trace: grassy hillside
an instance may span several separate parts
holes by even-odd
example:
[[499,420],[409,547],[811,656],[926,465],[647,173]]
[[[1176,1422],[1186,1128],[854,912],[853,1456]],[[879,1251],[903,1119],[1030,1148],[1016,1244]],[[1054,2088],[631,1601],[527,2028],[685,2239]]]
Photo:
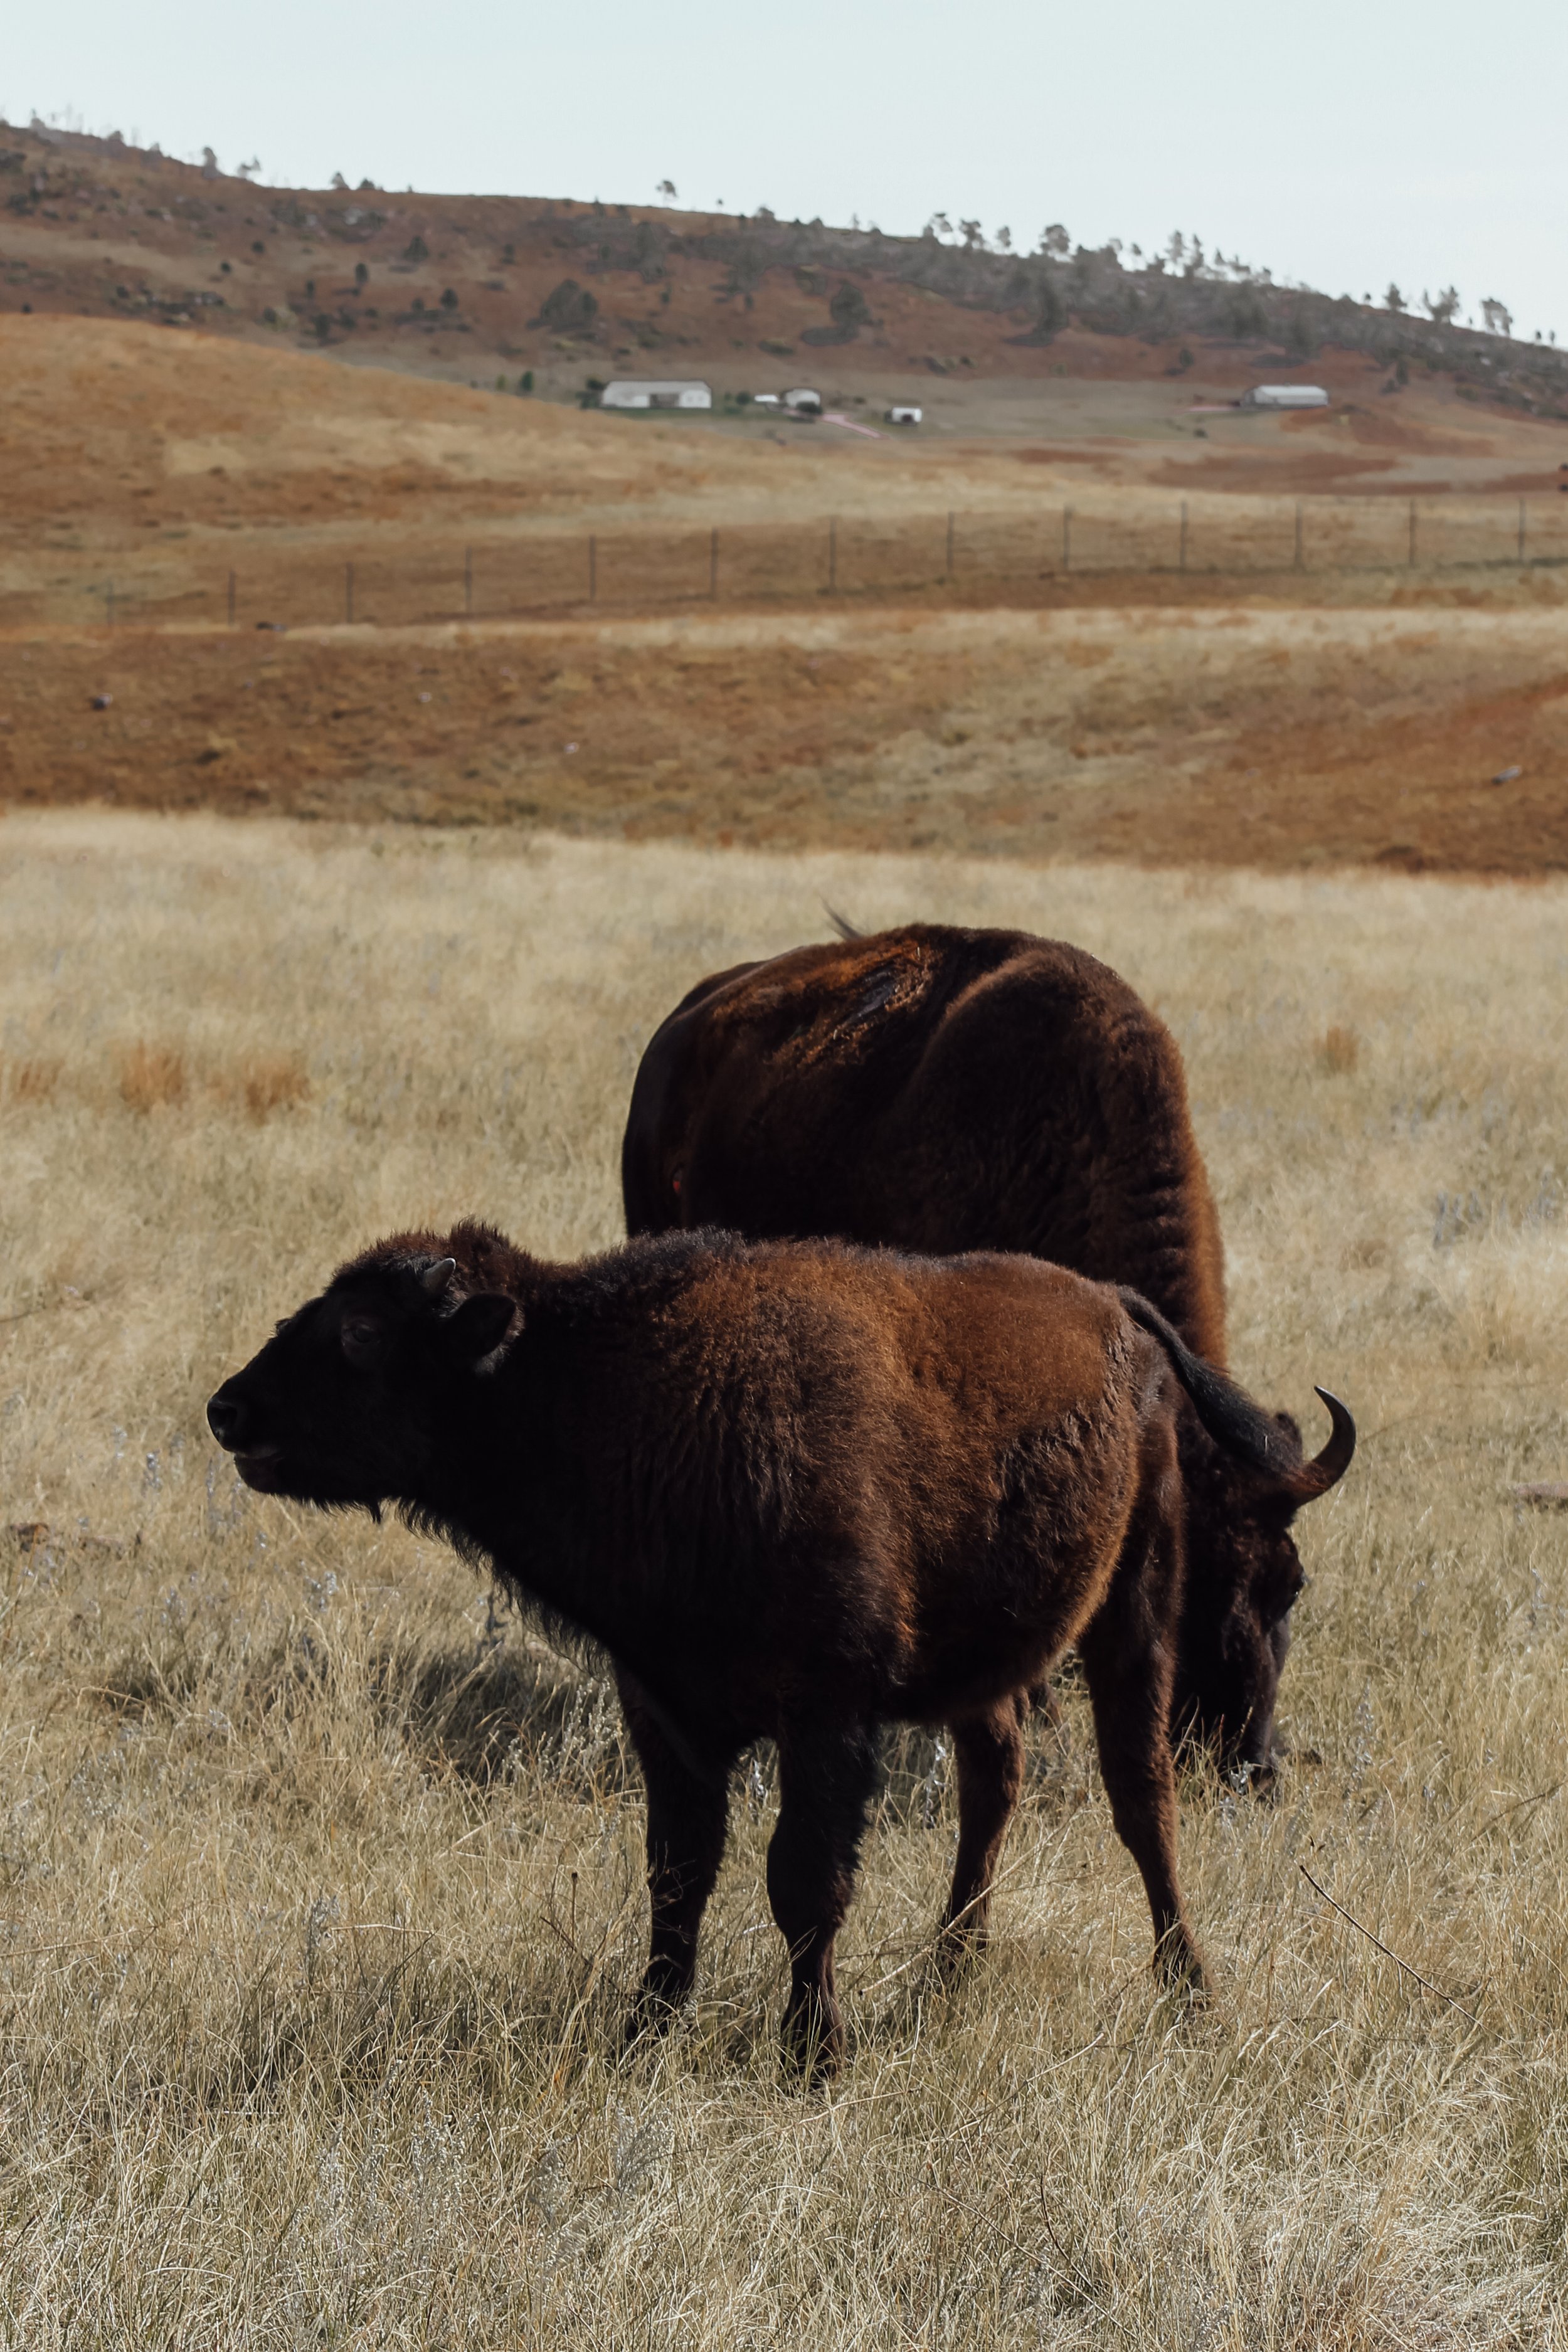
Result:
[[1297,288],[1194,248],[1174,258],[1146,258],[1116,249],[1002,253],[951,232],[909,238],[798,222],[541,199],[270,189],[108,142],[41,128],[0,130],[0,307],[156,318],[255,337],[275,336],[407,365],[573,388],[616,365],[675,373],[725,369],[765,380],[781,368],[913,373],[932,379],[1184,376],[1235,382],[1322,369],[1333,353],[1385,370],[1393,392],[1415,374],[1440,373],[1478,403],[1568,416],[1568,353]]

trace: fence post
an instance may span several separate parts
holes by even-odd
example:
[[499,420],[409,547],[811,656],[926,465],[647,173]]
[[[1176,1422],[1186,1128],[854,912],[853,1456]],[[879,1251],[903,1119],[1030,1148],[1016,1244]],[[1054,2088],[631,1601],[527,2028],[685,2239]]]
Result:
[[589,601],[596,601],[596,536],[590,534],[588,544]]
[[944,579],[951,582],[954,570],[954,534],[955,520],[953,511],[949,509],[947,517],[946,551]]
[[1184,499],[1181,504],[1180,522],[1179,570],[1184,573],[1187,568],[1188,526],[1188,505]]
[[464,595],[466,617],[471,617],[473,607],[473,570],[471,548],[466,546],[464,553]]
[[1521,498],[1519,504],[1518,525],[1518,559],[1521,564],[1525,559],[1526,531],[1526,514],[1524,499]]
[[1070,507],[1064,505],[1062,519],[1062,552],[1064,572],[1071,572],[1071,525],[1072,510]]
[[1298,571],[1304,569],[1304,516],[1302,503],[1298,499],[1295,511],[1293,566]]
[[344,615],[346,623],[353,624],[354,617],[354,567],[353,562],[347,562],[344,568],[344,593],[345,605]]
[[231,628],[235,625],[237,603],[237,573],[231,569],[227,576],[227,624]]
[[719,538],[718,529],[713,527],[710,533],[710,596],[711,601],[717,601],[718,593]]

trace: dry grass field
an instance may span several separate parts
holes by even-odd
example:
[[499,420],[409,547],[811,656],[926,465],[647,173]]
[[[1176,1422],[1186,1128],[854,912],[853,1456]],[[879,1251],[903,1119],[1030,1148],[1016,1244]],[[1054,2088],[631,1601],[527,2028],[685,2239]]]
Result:
[[[0,821],[0,2338],[20,2346],[742,2347],[1533,2347],[1567,2343],[1565,1522],[1517,1505],[1511,1485],[1564,1473],[1564,890],[1559,886],[985,864],[138,814],[51,810]],[[1229,1240],[1237,1369],[1260,1394],[1307,1413],[1318,1379],[1352,1401],[1363,1440],[1352,1476],[1301,1523],[1310,1576],[1282,1702],[1292,1756],[1272,1808],[1197,1781],[1184,1801],[1184,1878],[1221,1995],[1195,2017],[1156,1997],[1142,1895],[1099,1793],[1085,1704],[1069,1681],[1060,1735],[1037,1734],[988,1957],[952,1989],[929,1961],[954,1828],[942,1744],[896,1739],[845,1949],[852,2062],[826,2093],[786,2089],[773,2058],[781,1953],[762,1892],[771,1759],[746,1773],[692,2012],[664,2051],[619,2071],[615,2035],[644,1939],[639,1791],[593,1660],[560,1655],[428,1544],[247,1496],[203,1429],[209,1389],[358,1242],[396,1223],[479,1211],[548,1253],[614,1243],[618,1128],[637,1054],[661,1012],[704,969],[825,932],[824,897],[865,925],[912,916],[1023,922],[1100,950],[1158,1003],[1182,1041]]]

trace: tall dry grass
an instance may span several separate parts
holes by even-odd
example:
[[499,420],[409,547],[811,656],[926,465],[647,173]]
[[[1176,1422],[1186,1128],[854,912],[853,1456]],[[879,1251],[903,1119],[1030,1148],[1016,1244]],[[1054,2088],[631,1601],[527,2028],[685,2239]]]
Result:
[[[0,2336],[18,2345],[741,2347],[1533,2347],[1563,2341],[1568,2141],[1563,1521],[1519,1508],[1510,1484],[1564,1471],[1564,891],[730,856],[544,842],[55,815],[0,826],[0,1474],[8,1533],[0,1541]],[[864,924],[913,915],[1026,923],[1097,949],[1155,999],[1182,1038],[1230,1241],[1237,1368],[1262,1394],[1306,1411],[1317,1378],[1352,1400],[1364,1436],[1352,1476],[1302,1522],[1310,1583],[1283,1696],[1293,1759],[1272,1810],[1197,1784],[1184,1804],[1184,1873],[1223,1995],[1195,2020],[1156,1998],[1142,1896],[1099,1795],[1085,1708],[1069,1685],[1061,1736],[1038,1735],[988,1957],[955,1989],[928,1964],[954,1827],[942,1743],[898,1738],[845,1947],[853,2060],[831,2092],[790,2092],[773,2063],[781,1953],[762,1891],[772,1791],[766,1754],[745,1775],[692,2014],[662,2053],[618,2071],[615,2032],[644,1937],[639,1797],[605,1686],[412,1538],[247,1496],[204,1434],[205,1393],[345,1252],[388,1225],[479,1211],[549,1252],[614,1241],[618,1125],[637,1053],[656,1019],[700,971],[825,931],[824,897]],[[1333,1911],[1302,1869],[1429,1987]]]

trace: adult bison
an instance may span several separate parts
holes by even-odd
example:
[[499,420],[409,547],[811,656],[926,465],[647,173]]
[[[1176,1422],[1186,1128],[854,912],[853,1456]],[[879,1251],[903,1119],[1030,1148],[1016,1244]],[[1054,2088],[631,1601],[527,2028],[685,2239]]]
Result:
[[[1097,1279],[1130,1285],[1156,1304],[1196,1354],[1221,1370],[1226,1361],[1222,1244],[1211,1191],[1192,1127],[1180,1051],[1166,1027],[1114,971],[1078,948],[1018,932],[919,925],[793,951],[704,979],[661,1024],[637,1072],[623,1147],[623,1192],[631,1234],[717,1223],[758,1237],[828,1234],[939,1255],[982,1249],[1033,1253]],[[1219,1448],[1193,1410],[1179,1415],[1189,1569],[1179,1631],[1173,1723],[1213,1745],[1229,1768],[1268,1779],[1278,1686],[1289,1639],[1289,1612],[1304,1580],[1289,1524],[1300,1501],[1332,1486],[1351,1462],[1355,1430],[1345,1408],[1327,1398],[1333,1430],[1304,1487],[1296,1473],[1281,1486]],[[1280,1431],[1299,1453],[1300,1430],[1281,1413]]]
[[825,1243],[752,1245],[725,1234],[663,1236],[574,1266],[537,1262],[488,1228],[386,1240],[339,1271],[209,1402],[211,1429],[255,1489],[326,1507],[393,1505],[600,1642],[616,1662],[628,1724],[646,1775],[652,1933],[638,2021],[656,2024],[690,1987],[699,1925],[724,1850],[730,1767],[756,1737],[777,1741],[782,1802],[768,1860],[769,1899],[791,1956],[785,2041],[796,2053],[838,2054],[833,1945],[849,1902],[876,1767],[875,1726],[887,1718],[951,1724],[959,1764],[960,1839],[946,1921],[956,1942],[983,1927],[998,1850],[1023,1777],[1019,1725],[1029,1687],[1067,1641],[1079,1644],[1112,1816],[1145,1881],[1163,1968],[1197,1985],[1203,1973],[1179,1893],[1168,1717],[1172,1627],[1183,1578],[1176,1399],[1184,1389],[1214,1440],[1278,1487],[1309,1474],[1280,1426],[1192,1352],[1148,1302],[1030,1258],[995,1255],[937,1261]]

